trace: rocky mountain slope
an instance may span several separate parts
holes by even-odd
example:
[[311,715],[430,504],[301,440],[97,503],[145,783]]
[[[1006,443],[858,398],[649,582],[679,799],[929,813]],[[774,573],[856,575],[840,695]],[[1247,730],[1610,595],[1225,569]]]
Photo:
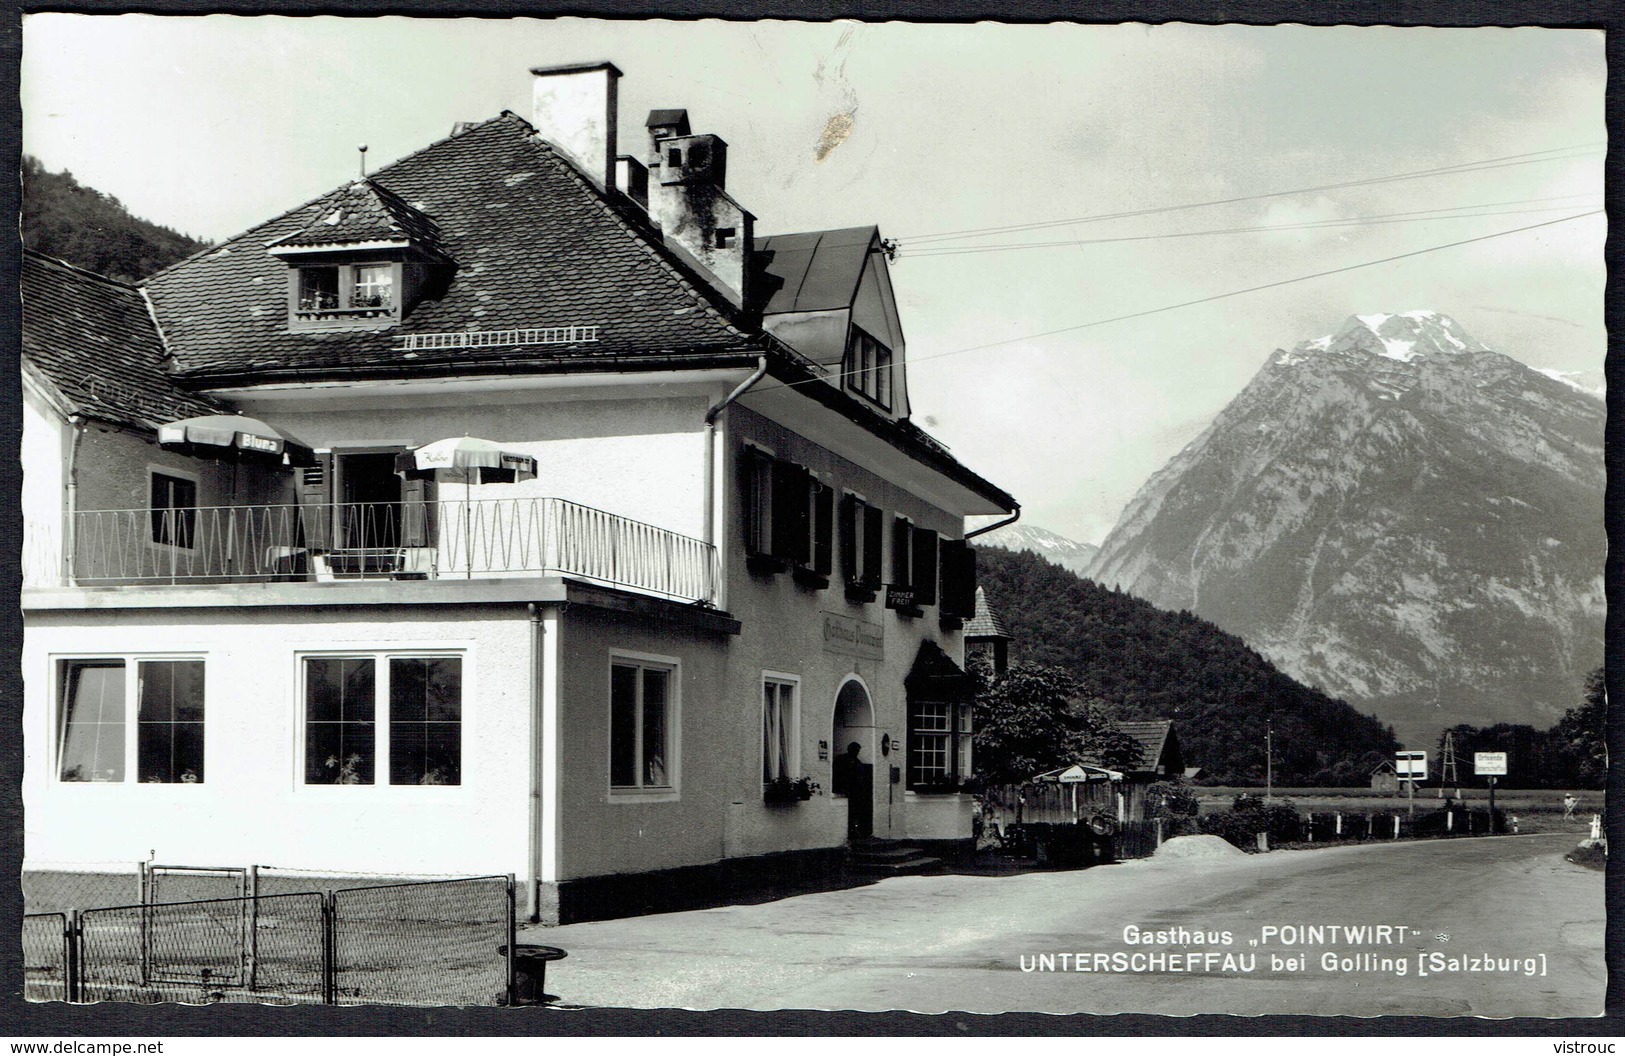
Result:
[[1091,544],[1077,542],[1033,525],[1018,522],[988,533],[977,540],[980,545],[999,547],[1013,551],[1027,551],[1044,557],[1048,560],[1080,575],[1085,574],[1094,561],[1099,548]]
[[1287,672],[1390,721],[1408,746],[1433,748],[1441,728],[1460,722],[1550,724],[1580,699],[1586,674],[1601,662],[1603,612],[1602,431],[1606,405],[1593,394],[1483,347],[1452,320],[1433,311],[1351,317],[1335,334],[1275,352],[1251,382],[1201,434],[1144,485],[1103,544],[1089,574],[1170,609],[1188,609],[1248,641]]

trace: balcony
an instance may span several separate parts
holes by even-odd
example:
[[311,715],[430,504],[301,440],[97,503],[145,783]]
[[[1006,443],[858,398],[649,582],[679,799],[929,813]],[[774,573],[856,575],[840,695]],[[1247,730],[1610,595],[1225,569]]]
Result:
[[561,499],[533,498],[418,502],[83,511],[75,514],[72,564],[52,560],[50,546],[36,542],[24,579],[29,585],[93,587],[180,584],[410,580],[466,580],[559,575],[683,602],[714,604],[717,575],[715,550],[704,541]]

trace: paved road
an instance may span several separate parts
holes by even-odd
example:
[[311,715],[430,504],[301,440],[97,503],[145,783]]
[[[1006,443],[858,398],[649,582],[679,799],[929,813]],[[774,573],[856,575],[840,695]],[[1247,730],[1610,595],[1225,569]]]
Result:
[[[1360,846],[1220,859],[1144,860],[1085,870],[992,877],[956,875],[892,878],[861,888],[797,896],[769,903],[531,930],[527,938],[567,948],[570,957],[550,970],[547,989],[567,1004],[637,1007],[1003,1011],[1378,1015],[1587,1016],[1601,1014],[1605,981],[1603,875],[1563,861],[1572,833]],[[1305,925],[1390,925],[1389,942],[1350,941],[1343,935],[1292,936],[1286,928]],[[1130,945],[1123,932],[1130,924],[1144,931],[1231,932],[1229,945],[1169,941]],[[1039,955],[1122,954],[1129,971],[1069,971]],[[1191,971],[1135,970],[1134,954],[1221,954]],[[1271,956],[1305,956],[1301,969],[1271,963]],[[1328,953],[1339,961],[1329,972],[1320,962]],[[1522,974],[1532,957],[1536,975]]]

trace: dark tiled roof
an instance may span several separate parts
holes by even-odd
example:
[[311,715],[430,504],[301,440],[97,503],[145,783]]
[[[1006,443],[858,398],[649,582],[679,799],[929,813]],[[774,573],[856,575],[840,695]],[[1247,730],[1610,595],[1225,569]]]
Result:
[[[1137,766],[1121,768],[1133,772],[1166,772],[1174,776],[1182,776],[1185,766],[1178,749],[1177,736],[1173,733],[1173,720],[1124,721],[1116,724],[1121,731],[1140,745],[1142,755]],[[1098,765],[1099,761],[1097,757],[1087,756],[1082,761]]]
[[139,289],[31,252],[23,256],[20,279],[22,306],[21,355],[69,402],[69,411],[115,423],[151,428],[170,421],[220,411],[217,406],[176,388],[162,368],[162,346]]
[[872,226],[768,236],[754,240],[752,258],[755,298],[763,314],[830,310],[851,306],[868,253],[878,238],[878,228]]
[[[508,112],[454,137],[444,139],[373,174],[369,181],[434,221],[446,253],[458,264],[447,291],[416,306],[398,327],[289,332],[286,264],[267,252],[268,244],[304,230],[321,217],[330,197],[316,200],[159,273],[146,282],[147,291],[177,372],[183,376],[248,377],[270,371],[316,376],[333,370],[525,365],[537,360],[616,358],[744,348],[752,342],[724,313],[724,307],[659,244],[658,235],[610,202],[518,117]],[[484,331],[598,325],[599,340],[572,345],[419,351],[406,358],[398,351],[403,334]]]
[[991,608],[987,601],[984,588],[978,585],[975,592],[975,606],[973,616],[964,626],[963,632],[966,639],[977,638],[983,639],[996,638],[1014,640],[999,617]]
[[303,229],[277,240],[274,245],[280,247],[302,247],[382,241],[404,241],[434,256],[449,258],[434,221],[371,179],[357,181],[331,193],[311,213],[312,219]]

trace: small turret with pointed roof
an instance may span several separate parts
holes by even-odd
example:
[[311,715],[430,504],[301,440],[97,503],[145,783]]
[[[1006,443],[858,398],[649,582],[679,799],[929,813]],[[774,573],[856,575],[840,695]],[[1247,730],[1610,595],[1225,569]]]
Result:
[[1008,646],[1014,639],[987,600],[984,587],[978,586],[975,593],[975,607],[973,615],[964,628],[964,641],[967,655],[985,655],[990,658],[995,674],[1003,675],[1008,666]]

